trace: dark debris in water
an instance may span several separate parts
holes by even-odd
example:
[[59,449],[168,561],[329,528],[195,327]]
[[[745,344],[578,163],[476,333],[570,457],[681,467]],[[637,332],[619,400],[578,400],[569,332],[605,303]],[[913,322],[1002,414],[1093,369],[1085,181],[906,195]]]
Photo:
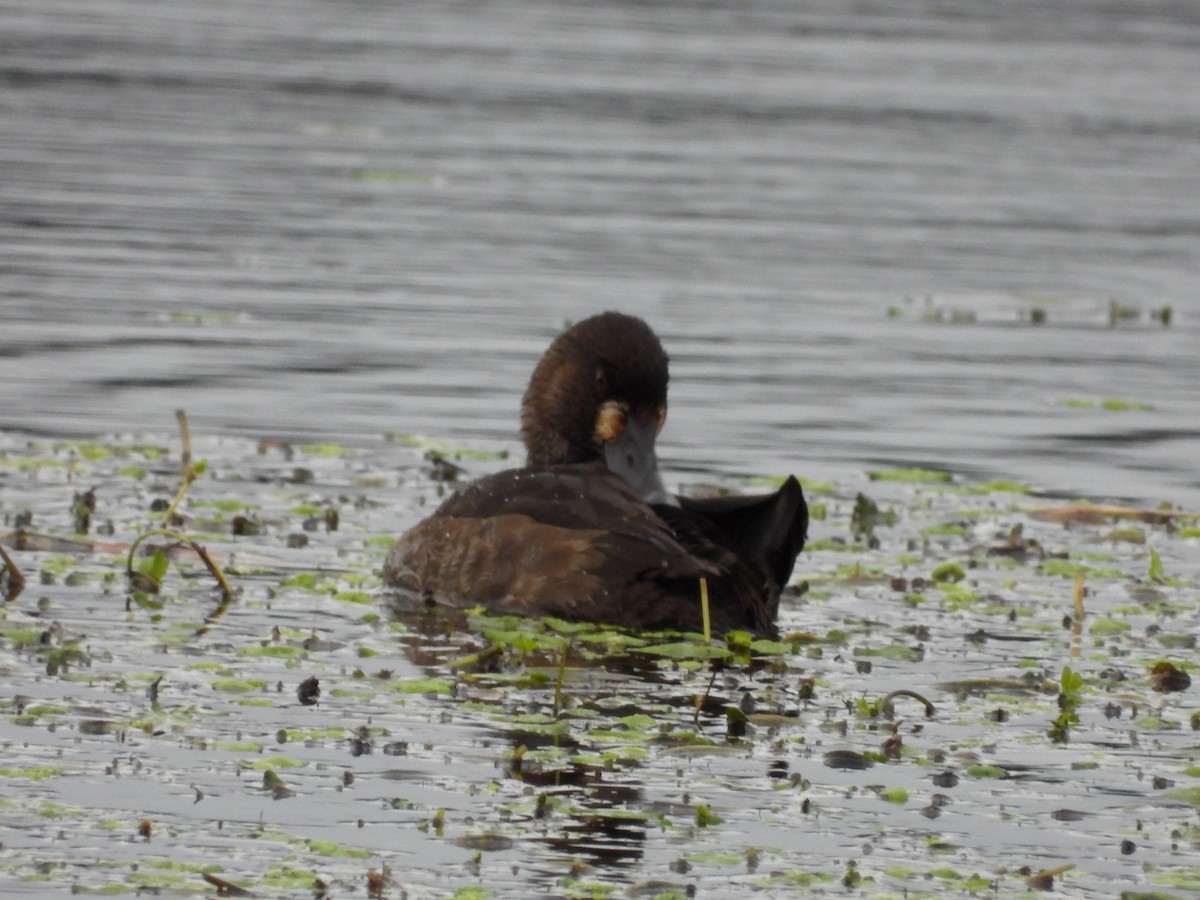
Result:
[[[807,894],[1024,896],[1030,889],[1077,897],[1200,891],[1190,849],[1200,843],[1200,770],[1195,747],[1194,646],[1200,631],[1200,552],[1194,514],[1076,506],[1068,514],[1009,484],[975,489],[918,470],[874,474],[823,493],[824,510],[782,605],[779,640],[628,632],[555,620],[535,621],[401,605],[382,591],[377,572],[392,539],[437,501],[451,470],[423,458],[425,446],[342,446],[204,439],[191,448],[208,465],[180,495],[182,465],[169,440],[35,443],[0,433],[0,504],[6,529],[0,655],[5,840],[0,850],[0,889],[7,893],[194,893],[203,885],[223,896],[469,897]],[[174,538],[133,562],[157,590],[126,577],[128,548],[170,514],[169,528],[201,546],[233,586],[227,597],[200,556]],[[467,479],[507,464],[496,454],[438,450]],[[89,534],[79,535],[79,500],[95,487]]]

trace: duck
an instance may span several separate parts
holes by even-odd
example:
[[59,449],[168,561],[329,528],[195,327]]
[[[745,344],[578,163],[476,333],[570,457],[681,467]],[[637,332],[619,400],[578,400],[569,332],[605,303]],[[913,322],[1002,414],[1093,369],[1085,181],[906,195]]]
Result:
[[525,466],[482,477],[452,494],[435,512],[402,534],[388,553],[383,568],[383,583],[398,593],[437,606],[618,625],[633,631],[702,631],[701,579],[707,588],[710,632],[718,635],[738,629],[762,636],[775,636],[780,597],[807,538],[808,509],[799,480],[789,475],[775,492],[763,495],[692,498],[668,493],[658,468],[656,442],[667,418],[668,357],[658,337],[643,319],[611,310],[583,320],[559,334],[536,364],[521,403],[521,432],[527,455]]

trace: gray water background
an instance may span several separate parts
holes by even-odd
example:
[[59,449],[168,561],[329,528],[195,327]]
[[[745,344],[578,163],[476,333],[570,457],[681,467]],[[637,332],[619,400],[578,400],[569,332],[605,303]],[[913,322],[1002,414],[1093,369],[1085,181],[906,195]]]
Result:
[[[0,430],[22,434],[170,433],[181,406],[198,432],[355,441],[394,431],[513,446],[519,395],[536,356],[563,323],[609,307],[641,313],[658,329],[672,356],[672,415],[660,444],[671,479],[747,474],[848,478],[879,466],[915,464],[948,469],[965,479],[1015,478],[1051,492],[1198,507],[1200,273],[1200,5],[1192,2],[639,2],[453,2],[10,0],[0,5]],[[1062,403],[1124,398],[1152,407],[1123,413]],[[1138,311],[1110,328],[1111,299]],[[1167,304],[1174,310],[1170,329],[1148,315]]]

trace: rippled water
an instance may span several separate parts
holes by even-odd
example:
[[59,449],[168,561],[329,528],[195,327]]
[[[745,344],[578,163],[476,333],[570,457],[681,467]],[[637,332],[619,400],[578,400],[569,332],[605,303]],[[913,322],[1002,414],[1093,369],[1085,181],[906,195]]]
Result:
[[[663,455],[678,477],[739,472],[841,477],[876,464],[922,463],[968,477],[1012,477],[1051,491],[1200,506],[1196,465],[1200,247],[1200,10],[1194,3],[966,4],[711,3],[373,2],[18,2],[0,9],[0,390],[6,429],[55,434],[172,430],[174,409],[186,407],[198,432],[355,438],[393,431],[511,443],[519,395],[535,356],[564,322],[610,306],[643,313],[661,333],[674,359],[673,409]],[[1152,407],[1118,413],[1093,405],[1109,397]],[[1110,299],[1137,313],[1109,328]],[[1174,314],[1166,330],[1149,316],[1167,304]]]
[[[268,896],[310,896],[318,876],[338,895],[362,895],[368,868],[393,868],[386,895],[439,898],[477,886],[520,897],[534,884],[558,892],[844,893],[841,879],[860,869],[866,894],[1026,891],[1023,867],[1079,866],[1054,882],[1060,896],[1105,897],[1120,889],[1196,890],[1194,691],[1160,694],[1146,676],[1158,658],[1195,661],[1197,538],[1192,530],[1109,523],[1066,531],[1029,517],[1035,499],[872,484],[867,490],[901,517],[873,550],[856,546],[849,517],[866,469],[910,464],[948,470],[964,483],[1009,478],[1045,492],[1200,508],[1196,455],[1200,424],[1200,7],[1193,2],[1079,3],[497,2],[13,0],[0,6],[0,501],[6,544],[31,584],[0,610],[0,881],[14,895],[139,889],[195,894],[205,865]],[[708,669],[626,657],[572,661],[560,717],[548,662],[507,649],[497,667],[451,665],[489,643],[480,631],[415,633],[372,617],[379,603],[360,603],[388,542],[436,499],[415,451],[380,441],[381,433],[421,433],[456,444],[515,449],[517,402],[534,360],[563,323],[611,306],[644,314],[672,353],[672,411],[660,456],[676,481],[791,473],[835,483],[810,499],[829,507],[796,571],[813,589],[784,603],[780,629],[801,637],[711,681]],[[28,437],[140,432],[174,449],[175,409],[184,407],[211,472],[195,486],[188,521],[233,568],[241,596],[221,622],[196,635],[213,602],[203,571],[173,562],[161,610],[126,602],[121,547],[145,525],[149,502],[175,490],[177,459],[142,450],[27,442]],[[96,548],[15,549],[18,518],[55,537],[69,535],[71,496],[95,485],[99,520],[116,523]],[[1046,737],[1064,665],[1084,674],[1082,717],[1065,745]],[[901,698],[901,725],[870,719],[859,708],[899,685],[925,692],[939,708],[932,720]],[[351,456],[258,454],[251,438],[278,436],[361,445]],[[907,753],[868,771],[843,771],[826,751],[875,752],[894,727]],[[744,740],[728,738],[724,709],[751,696],[760,714]],[[1016,526],[1039,541],[1022,562],[988,554]],[[263,535],[225,544],[233,508],[262,521]],[[1075,568],[1088,579],[1084,628],[1069,625]],[[945,561],[968,564],[962,583],[916,586]],[[308,531],[312,506],[340,508],[340,532]],[[309,675],[322,680],[321,703],[300,707],[295,687]],[[262,787],[274,766],[288,793]],[[1015,683],[962,687],[983,674]],[[700,805],[724,821],[698,826]]]

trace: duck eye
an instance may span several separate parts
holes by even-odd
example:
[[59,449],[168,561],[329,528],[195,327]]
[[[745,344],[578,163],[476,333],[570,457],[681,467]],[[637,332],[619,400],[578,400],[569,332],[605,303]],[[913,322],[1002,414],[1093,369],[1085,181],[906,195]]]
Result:
[[594,380],[597,391],[602,394],[607,393],[609,385],[607,373],[602,365],[597,365],[594,372]]

